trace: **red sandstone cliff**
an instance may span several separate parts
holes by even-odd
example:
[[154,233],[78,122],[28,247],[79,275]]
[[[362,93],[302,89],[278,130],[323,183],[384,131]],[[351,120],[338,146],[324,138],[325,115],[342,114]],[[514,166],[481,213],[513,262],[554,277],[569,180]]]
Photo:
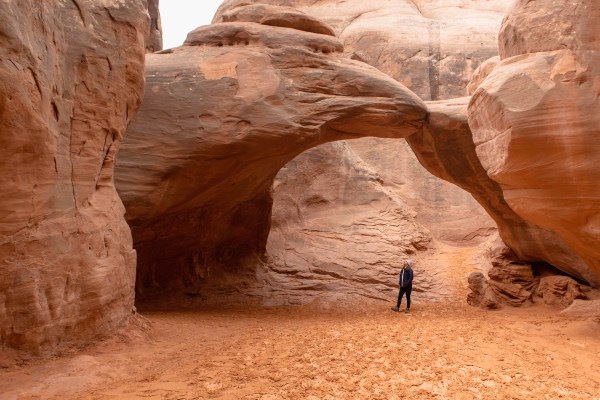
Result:
[[143,89],[144,37],[147,31],[147,14],[144,1],[90,1],[54,2],[29,0],[0,2],[0,155],[0,344],[34,350],[51,346],[63,340],[84,339],[108,332],[128,319],[133,305],[136,256],[132,246],[130,230],[123,217],[124,209],[113,185],[113,169],[117,152],[127,124],[139,105]]
[[599,153],[600,123],[600,77],[600,4],[593,1],[562,3],[545,1],[519,1],[503,22],[499,39],[501,60],[474,93],[469,106],[468,116],[478,157],[490,178],[499,185],[508,205],[521,218],[544,229],[550,235],[538,239],[533,252],[530,241],[508,234],[505,239],[519,256],[544,260],[569,273],[600,286],[600,185]]

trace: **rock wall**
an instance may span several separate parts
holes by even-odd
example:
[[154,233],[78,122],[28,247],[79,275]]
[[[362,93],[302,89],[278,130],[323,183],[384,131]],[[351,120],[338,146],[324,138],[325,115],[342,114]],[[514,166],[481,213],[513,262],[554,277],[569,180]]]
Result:
[[143,89],[144,38],[147,31],[148,17],[144,1],[86,1],[54,2],[26,0],[0,2],[0,123],[2,131],[0,138],[0,290],[0,344],[37,351],[66,340],[83,339],[108,332],[126,321],[132,310],[136,260],[129,229],[123,217],[124,209],[113,186],[113,169],[118,148],[128,122],[133,116],[140,102]]
[[535,2],[519,1],[503,23],[500,33],[500,62],[475,91],[469,105],[468,116],[478,157],[488,176],[498,184],[508,205],[520,218],[551,233],[532,253],[528,243],[517,236],[504,238],[521,258],[535,258],[547,261],[557,267],[596,286],[600,285],[600,249],[598,238],[600,230],[600,171],[597,167],[600,157],[599,145],[600,135],[600,98],[600,4],[592,1],[565,3],[544,0]]
[[[489,177],[478,156],[475,142],[468,121],[467,110],[470,98],[461,98],[450,100],[426,103],[430,112],[424,130],[406,139],[422,164],[433,174],[466,190],[478,201],[497,224],[499,234],[505,243],[512,249],[518,249],[517,254],[518,258],[525,261],[537,262],[544,261],[557,266],[566,265],[571,267],[585,264],[556,233],[519,216],[508,204],[500,185]],[[552,246],[552,251],[548,251],[548,245]]]
[[[345,143],[345,148],[333,143],[318,151],[328,153],[328,162],[320,166],[309,153],[302,154],[279,173],[278,180],[290,182],[274,188],[273,226],[287,229],[274,228],[269,239],[269,254],[277,254],[273,261],[280,264],[271,269],[275,275],[278,271],[334,271],[341,267],[345,272],[342,282],[349,286],[353,275],[360,276],[368,271],[375,278],[373,282],[383,281],[392,286],[397,285],[393,276],[398,267],[400,259],[408,254],[419,261],[419,274],[415,286],[420,299],[438,300],[446,298],[450,291],[441,282],[448,282],[443,270],[426,258],[426,249],[434,250],[437,241],[460,246],[478,244],[495,230],[495,223],[469,193],[433,175],[421,166],[405,141],[365,138]],[[405,84],[423,98],[431,98],[431,82],[438,82],[437,95],[442,97],[463,95],[472,67],[498,51],[495,39],[501,16],[499,11],[492,23],[485,11],[479,13],[480,20],[491,22],[484,30],[490,32],[474,47],[463,41],[461,48],[444,46],[443,55],[447,62],[439,63],[442,52],[431,52],[427,34],[415,34],[428,26],[437,27],[444,32],[458,28],[466,38],[475,28],[467,24],[450,27],[438,20],[442,14],[423,16],[408,2],[343,2],[321,2],[303,5],[303,10],[332,24],[352,57],[365,61]],[[349,205],[351,196],[361,197],[372,191],[361,188],[361,194],[349,191],[342,202],[323,203],[318,209],[303,205],[301,192],[304,187],[323,190],[321,196],[326,197],[329,187],[319,184],[321,176],[337,177],[329,181],[343,181],[352,179],[342,174],[338,166],[348,164],[348,154],[353,154],[352,159],[377,176],[379,186],[372,187],[379,196],[390,197],[402,212],[395,223],[388,221],[392,217],[386,208],[378,208],[375,201],[361,207]],[[289,223],[284,217],[289,203],[281,200],[295,197],[304,221],[321,220],[327,213],[329,227],[320,222],[317,234],[302,224]],[[398,240],[396,249],[388,254],[385,250],[390,237],[396,237],[395,228],[403,232],[404,244]],[[425,243],[417,249],[405,244],[419,237],[422,231],[435,241]],[[470,18],[478,13],[471,2],[462,12]],[[448,66],[462,64],[464,68],[451,78]],[[361,230],[370,224],[378,229],[369,229],[369,235],[354,239]],[[348,255],[334,263],[333,252]],[[372,286],[363,284],[352,289],[356,292]],[[298,281],[295,275],[288,275],[288,282]],[[281,287],[285,279],[280,279],[272,287]],[[388,288],[387,298],[393,298],[393,288]],[[464,54],[469,54],[468,66],[458,60],[466,60]],[[287,249],[282,249],[274,243],[287,243]],[[332,293],[345,292],[349,289],[337,288]],[[359,250],[352,243],[365,243]],[[304,182],[295,189],[292,182]],[[367,294],[382,297],[385,292]],[[482,9],[490,5],[479,2]],[[315,251],[315,242],[319,243],[319,251]],[[378,260],[367,264],[361,260]],[[348,168],[344,174],[350,174],[352,169]],[[332,248],[330,252],[321,249]]]
[[[499,226],[501,236],[522,260],[550,263],[566,272],[596,285],[598,280],[595,232],[595,174],[591,166],[596,157],[592,138],[598,125],[596,119],[580,118],[597,106],[594,94],[596,72],[589,65],[597,57],[595,24],[585,19],[596,16],[594,7],[584,3],[581,8],[570,4],[565,11],[559,3],[547,7],[519,4],[505,22],[500,35],[502,57],[519,55],[524,52],[540,52],[570,46],[584,55],[582,62],[563,59],[551,73],[527,72],[535,77],[536,83],[528,86],[514,79],[501,83],[503,92],[496,90],[486,96],[486,102],[504,103],[494,98],[504,94],[510,104],[501,105],[506,111],[495,105],[487,111],[480,107],[470,111],[471,121],[480,120],[481,143],[473,142],[466,118],[467,99],[462,101],[460,123],[451,117],[446,123],[459,125],[444,125],[449,102],[430,103],[434,128],[407,139],[420,160],[432,173],[469,191]],[[418,220],[432,232],[435,238],[454,243],[468,243],[470,238],[487,235],[493,228],[473,202],[467,201],[453,204],[447,201],[430,201],[419,182],[427,182],[426,175],[418,176],[398,192],[405,202],[420,214]],[[349,23],[344,11],[371,10],[363,14],[354,14],[359,21],[381,15],[372,8],[378,5],[324,2],[301,2],[306,13],[322,13],[344,40],[347,50],[351,46],[345,35],[354,22]],[[366,152],[361,153],[356,144],[349,144],[359,154],[377,154],[368,161],[380,160],[378,174],[386,176],[386,183],[403,179],[388,172],[390,167],[398,165],[402,152],[396,145],[372,139],[364,139]],[[565,86],[566,78],[573,80],[573,85],[586,82],[578,95],[573,88],[567,89],[573,98],[584,96],[572,107],[557,104],[562,95],[556,90],[556,102],[545,110],[531,90],[550,90],[551,84],[543,81],[545,75]],[[474,93],[481,82],[496,69],[500,59],[494,56],[475,71],[467,92]],[[503,82],[508,74],[519,78],[526,69],[537,70],[537,65],[519,60],[522,67],[515,69],[516,58],[508,58],[505,75],[495,71]],[[498,155],[508,153],[504,146],[514,155],[511,163],[503,166],[502,179],[512,176],[504,185],[494,176]],[[547,148],[556,155],[543,162],[532,162],[531,150],[524,149],[526,135],[529,148]],[[531,135],[544,112],[556,133],[549,135]],[[506,141],[505,136],[514,136],[515,127],[509,135],[499,128],[510,127],[513,120],[523,126],[519,140],[509,145],[496,143]],[[441,184],[436,192],[437,198],[456,199],[459,192]],[[432,15],[453,17],[468,14],[470,10],[457,10],[457,14],[452,14],[451,7],[442,7]],[[386,65],[367,57],[363,59],[399,79]],[[557,139],[560,130],[565,131],[574,126],[570,136],[582,139],[571,143],[567,137]],[[579,15],[574,22],[559,20],[566,17],[550,16],[554,10],[556,15]],[[493,165],[492,171],[480,157],[484,148]],[[409,87],[422,95],[418,85],[405,81]],[[490,125],[500,138],[490,141]],[[222,5],[221,13],[238,2],[232,1]],[[533,192],[538,199],[534,208],[529,201]],[[510,109],[530,98],[532,104]],[[527,177],[524,181],[521,172],[532,167]],[[432,158],[438,158],[442,165],[431,165]],[[580,76],[576,79],[571,76],[578,67]],[[518,206],[511,196],[521,197]],[[553,218],[548,218],[548,206],[552,211]],[[535,191],[528,189],[527,184],[536,187]],[[466,7],[478,8],[474,2]],[[379,30],[386,24],[375,24]],[[394,7],[385,11],[394,14]],[[555,162],[557,157],[561,158],[562,164]],[[529,114],[522,112],[531,107]],[[540,70],[547,68],[540,63]],[[572,183],[567,186],[559,181]],[[449,215],[458,217],[453,221]],[[576,167],[569,166],[567,160]]]
[[[297,304],[325,298],[334,298],[338,301],[351,296],[387,300],[397,295],[397,283],[398,267],[403,260],[425,250],[430,246],[431,236],[416,220],[416,215],[372,167],[353,151],[346,140],[311,149],[290,162],[278,173],[274,186],[273,221],[267,245],[266,262],[259,276],[267,282],[263,302],[270,304]],[[426,263],[420,263],[414,286],[420,300],[445,300],[443,274]]]

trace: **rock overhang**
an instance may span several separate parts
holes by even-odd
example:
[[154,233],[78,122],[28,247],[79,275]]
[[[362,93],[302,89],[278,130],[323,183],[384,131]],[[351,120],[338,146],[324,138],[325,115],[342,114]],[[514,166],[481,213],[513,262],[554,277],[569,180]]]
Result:
[[[184,45],[159,54],[148,54],[146,63],[147,89],[141,112],[130,126],[117,163],[116,184],[125,205],[142,264],[151,262],[165,263],[163,276],[167,276],[168,258],[193,259],[192,254],[222,253],[237,254],[238,259],[263,252],[269,230],[272,183],[279,169],[305,150],[326,142],[368,136],[402,139],[419,131],[427,113],[427,107],[415,94],[379,70],[349,58],[338,39],[333,36],[299,29],[242,21],[234,21],[198,28],[190,33]],[[184,218],[193,220],[194,231],[176,229],[173,223]],[[201,230],[206,226],[212,226],[219,215],[223,224],[210,232]]]

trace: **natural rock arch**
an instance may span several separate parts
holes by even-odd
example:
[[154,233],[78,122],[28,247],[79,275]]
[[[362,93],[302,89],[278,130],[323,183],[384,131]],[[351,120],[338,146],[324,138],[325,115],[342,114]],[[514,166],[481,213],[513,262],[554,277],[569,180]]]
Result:
[[138,255],[138,293],[153,287],[166,287],[191,284],[212,269],[241,268],[256,261],[264,250],[269,230],[272,200],[271,189],[276,174],[287,162],[305,150],[325,142],[367,136],[404,138],[420,130],[426,114],[425,105],[416,95],[378,70],[348,58],[342,53],[343,47],[335,37],[306,31],[248,22],[233,22],[202,27],[189,34],[184,46],[147,57],[145,98],[139,114],[130,127],[116,167],[116,185],[126,207]]
[[[200,28],[190,34],[184,46],[148,57],[147,94],[140,114],[129,130],[117,168],[117,185],[128,210],[128,217],[139,254],[138,289],[191,284],[214,268],[225,269],[252,266],[263,252],[269,230],[272,201],[270,189],[277,171],[287,162],[305,150],[324,142],[363,136],[406,138],[421,162],[430,172],[469,191],[498,224],[501,236],[521,260],[547,262],[594,284],[597,278],[588,265],[555,230],[545,228],[518,215],[507,202],[501,185],[489,177],[467,119],[469,99],[432,102],[427,107],[406,88],[372,68],[345,58],[341,42],[329,35],[330,29],[292,9],[285,9],[286,18],[267,18],[271,14],[282,13],[282,7],[241,5],[242,10],[225,12],[222,19],[234,21]],[[485,82],[485,76],[494,68],[487,68],[476,78]]]

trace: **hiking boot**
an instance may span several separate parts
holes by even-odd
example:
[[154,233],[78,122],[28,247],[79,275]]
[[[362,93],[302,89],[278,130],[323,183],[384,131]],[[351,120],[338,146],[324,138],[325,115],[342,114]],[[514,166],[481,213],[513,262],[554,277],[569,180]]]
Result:
[[406,314],[410,314],[410,309],[407,308],[405,311]]
[[391,308],[392,311],[397,312],[399,311],[399,307],[395,306]]

